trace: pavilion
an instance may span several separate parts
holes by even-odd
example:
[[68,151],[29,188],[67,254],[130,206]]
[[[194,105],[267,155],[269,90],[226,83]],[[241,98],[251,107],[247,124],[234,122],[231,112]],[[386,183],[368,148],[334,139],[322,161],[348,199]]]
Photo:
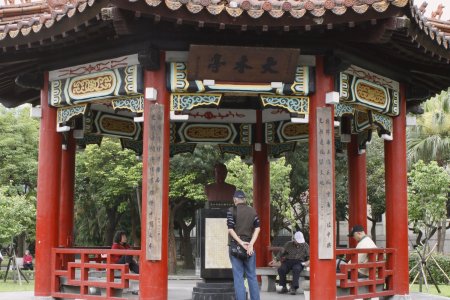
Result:
[[[450,86],[450,21],[440,20],[439,9],[430,19],[424,16],[426,5],[418,7],[408,0],[75,0],[44,0],[30,1],[8,0],[0,4],[0,102],[8,108],[31,102],[34,114],[41,118],[39,154],[36,247],[36,296],[93,299],[115,299],[115,291],[126,287],[131,279],[139,280],[141,299],[167,299],[168,195],[169,159],[178,153],[192,152],[198,143],[216,143],[222,152],[252,158],[254,169],[254,205],[262,221],[262,232],[257,247],[259,267],[269,262],[270,206],[269,157],[276,157],[293,150],[298,141],[309,140],[310,243],[311,247],[311,299],[352,299],[382,296],[408,299],[408,240],[406,138],[406,113],[420,113],[420,102]],[[141,275],[129,273],[127,266],[110,264],[113,250],[73,248],[73,202],[76,147],[101,142],[102,135],[120,138],[123,147],[131,149],[143,157],[142,232],[140,250],[127,250],[128,255],[140,256]],[[385,141],[387,248],[370,251],[368,293],[361,297],[355,277],[358,264],[349,264],[352,279],[335,271],[335,255],[346,254],[354,260],[359,251],[335,248],[334,153],[339,146],[347,149],[349,176],[349,225],[366,224],[367,202],[365,145],[377,132]],[[106,269],[106,283],[89,282],[88,270]],[[78,294],[62,291],[62,281],[78,288]],[[104,288],[105,296],[89,295],[90,286]],[[337,296],[337,285],[350,291],[346,296]],[[120,282],[114,282],[114,269],[123,271]],[[386,284],[382,292],[375,289],[378,284]],[[75,270],[81,270],[81,278],[75,278]],[[73,260],[75,253],[81,257],[79,262]]]

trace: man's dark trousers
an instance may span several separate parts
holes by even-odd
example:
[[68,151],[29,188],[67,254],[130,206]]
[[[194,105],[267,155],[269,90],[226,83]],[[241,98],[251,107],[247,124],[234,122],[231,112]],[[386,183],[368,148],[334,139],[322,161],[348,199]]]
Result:
[[299,260],[288,259],[284,261],[278,269],[278,273],[280,278],[279,283],[280,286],[286,286],[286,276],[292,269],[293,277],[291,287],[295,289],[299,289],[299,280],[300,274],[303,269],[303,267],[300,260]]

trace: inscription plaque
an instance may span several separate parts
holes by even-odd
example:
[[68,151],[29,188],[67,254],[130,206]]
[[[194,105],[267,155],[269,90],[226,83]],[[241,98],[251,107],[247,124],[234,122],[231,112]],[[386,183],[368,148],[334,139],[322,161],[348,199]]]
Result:
[[331,114],[331,108],[327,107],[317,108],[317,153],[318,199],[318,222],[319,228],[318,232],[319,250],[319,259],[333,259],[334,241],[333,199],[334,195],[333,172],[333,128],[334,124]]
[[156,104],[152,104],[150,110],[149,120],[148,124],[149,128],[148,133],[148,157],[146,158],[148,163],[147,168],[147,215],[146,238],[146,260],[161,260],[162,228],[162,205],[163,199],[162,195],[163,189],[162,183],[163,177],[163,160],[164,146],[163,142],[164,138],[163,132],[164,124],[164,105]]

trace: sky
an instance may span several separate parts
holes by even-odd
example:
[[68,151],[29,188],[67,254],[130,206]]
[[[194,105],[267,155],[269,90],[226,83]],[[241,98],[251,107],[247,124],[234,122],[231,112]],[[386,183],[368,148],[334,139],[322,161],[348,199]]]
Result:
[[[450,20],[450,0],[425,0],[428,4],[425,15],[428,17],[431,15],[431,12],[437,9],[438,4],[442,3],[445,6],[441,20],[446,21]],[[425,1],[423,0],[414,0],[415,5],[419,6]]]

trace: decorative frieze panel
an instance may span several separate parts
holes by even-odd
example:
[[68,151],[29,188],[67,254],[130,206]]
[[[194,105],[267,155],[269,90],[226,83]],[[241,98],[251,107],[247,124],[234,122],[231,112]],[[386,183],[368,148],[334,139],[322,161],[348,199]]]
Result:
[[219,144],[219,149],[222,154],[227,153],[233,154],[237,155],[242,158],[251,157],[252,155],[252,146],[239,145]]
[[170,147],[170,157],[172,157],[176,155],[176,154],[187,153],[193,153],[196,147],[196,144],[190,143],[187,143],[183,144],[171,144]]
[[280,96],[264,95],[260,95],[261,100],[264,107],[280,107],[292,113],[302,114],[305,115],[309,113],[309,97]]
[[91,134],[87,135],[84,135],[84,137],[80,139],[75,139],[77,146],[85,147],[86,145],[91,144],[95,144],[99,146],[101,145],[102,139],[103,137],[99,135],[96,135]]
[[296,142],[285,142],[287,143],[273,144],[268,144],[268,155],[272,157],[280,157],[281,155],[282,154],[286,152],[292,152],[294,151],[296,146]]
[[206,106],[218,106],[222,97],[222,94],[192,94],[176,93],[172,93],[170,100],[170,110],[175,111],[179,111],[190,110],[197,107]]
[[372,110],[392,116],[397,116],[399,113],[399,103],[400,99],[399,88],[399,83],[397,82],[369,71],[353,66],[345,71],[340,73],[339,81],[340,101],[342,103],[348,103],[360,105],[368,108]]
[[373,124],[379,127],[379,132],[382,134],[393,134],[393,121],[392,117],[386,116],[378,113],[372,112],[372,118]]
[[107,70],[89,74],[50,81],[49,86],[49,105],[59,107],[97,100],[121,96],[143,94],[142,69],[140,65],[133,65],[125,67]]
[[248,109],[228,109],[206,108],[196,108],[186,113],[190,116],[187,122],[202,123],[256,123],[256,111]]
[[55,70],[49,72],[49,80],[52,81],[79,76],[91,74],[107,70],[116,69],[139,64],[138,55],[134,53],[133,55],[129,55],[95,62],[74,66],[62,69]]
[[268,144],[282,143],[290,141],[297,141],[308,140],[309,129],[308,124],[297,123],[293,123],[288,121],[282,121],[278,122],[273,122],[265,123],[265,142]]
[[359,133],[371,128],[372,124],[371,114],[367,112],[358,110],[355,110],[355,112],[353,120],[353,128],[354,132]]
[[218,124],[210,123],[206,124],[198,123],[171,123],[170,138],[170,143],[207,143],[228,144],[251,145],[253,140],[252,133],[253,135],[253,128],[251,124]]
[[57,108],[57,120],[58,124],[62,124],[67,122],[71,120],[74,116],[84,115],[87,109],[88,104],[83,104],[85,105],[79,105],[61,108]]
[[138,95],[136,96],[119,98],[111,101],[112,106],[114,110],[124,109],[135,113],[143,113],[144,109],[144,96],[142,95]]
[[254,94],[289,95],[301,95],[305,96],[314,91],[314,85],[313,72],[310,71],[312,67],[304,66],[298,66],[296,69],[295,75],[291,83],[283,83],[281,87],[273,87],[271,83],[263,84],[240,84],[236,83],[232,84],[226,83],[215,83],[212,85],[204,85],[202,80],[188,80],[188,71],[187,64],[183,62],[173,62],[168,64],[168,74],[169,90],[175,93],[212,93],[226,93],[249,94]]
[[345,115],[349,115],[353,116],[354,114],[355,109],[352,105],[341,103],[339,103],[334,105],[334,117],[336,118],[340,118]]
[[107,136],[123,138],[135,139],[135,140],[139,139],[142,131],[140,123],[135,123],[133,119],[134,118],[122,116],[104,113],[104,112],[97,111],[94,115],[94,127],[93,132]]
[[143,144],[142,140],[132,140],[134,139],[121,138],[120,140],[122,148],[123,149],[129,149],[134,151],[138,156],[142,155],[143,149]]

